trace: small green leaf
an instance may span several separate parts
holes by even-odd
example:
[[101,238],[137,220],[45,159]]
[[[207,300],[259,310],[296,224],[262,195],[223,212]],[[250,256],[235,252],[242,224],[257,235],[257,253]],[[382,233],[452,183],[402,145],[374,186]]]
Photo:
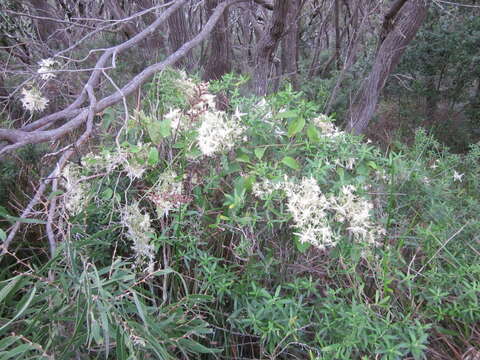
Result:
[[301,117],[298,118],[291,122],[288,128],[288,136],[291,137],[292,137],[301,131],[302,131],[305,125],[305,119]]
[[305,242],[300,242],[297,236],[296,238],[295,236],[294,241],[295,245],[297,249],[300,253],[304,253],[311,247],[311,243]]
[[0,229],[0,241],[5,241],[7,237],[7,236],[4,230]]
[[171,125],[171,121],[168,119],[166,119],[160,122],[160,133],[163,137],[167,137],[171,135],[171,129],[172,131]]
[[295,170],[296,170],[300,169],[300,165],[298,163],[294,158],[287,156],[282,159],[282,163],[291,168]]
[[159,154],[157,148],[153,147],[151,147],[149,152],[148,159],[148,163],[150,166],[154,166],[158,164],[159,160]]
[[249,163],[250,161],[250,157],[249,159],[248,155],[244,154],[239,154],[241,155],[237,156],[236,161],[241,162]]
[[110,188],[105,189],[103,192],[102,191],[101,198],[104,200],[110,200],[112,198],[113,194],[113,190]]
[[262,160],[263,157],[265,153],[266,149],[265,147],[258,147],[254,149],[255,156],[260,160]]
[[320,135],[317,128],[313,125],[309,125],[307,128],[306,133],[307,131],[307,136],[310,142],[313,143],[318,143],[320,140]]

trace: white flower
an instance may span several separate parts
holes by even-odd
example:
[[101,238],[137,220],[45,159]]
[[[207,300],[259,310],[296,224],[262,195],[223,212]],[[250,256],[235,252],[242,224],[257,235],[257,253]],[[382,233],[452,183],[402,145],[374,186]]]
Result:
[[241,120],[241,116],[242,117],[247,114],[245,113],[241,113],[238,108],[239,107],[237,107],[234,114],[233,113],[233,118],[236,118],[237,120]]
[[149,213],[142,214],[137,203],[126,205],[122,210],[122,225],[127,228],[127,236],[133,243],[132,247],[138,265],[146,265],[145,269],[148,271],[153,271],[154,263],[154,248],[151,242],[151,236],[154,232],[151,226]]
[[341,131],[332,123],[327,115],[322,114],[312,120],[315,126],[317,126],[322,132],[326,137],[335,137],[340,135],[344,132]]
[[158,217],[168,216],[169,212],[178,208],[182,203],[186,202],[185,197],[182,195],[183,187],[181,182],[176,181],[177,175],[174,171],[167,171],[160,175],[156,184],[152,190],[152,192],[149,196],[150,200],[155,203]]
[[216,153],[229,150],[234,146],[237,139],[241,138],[244,128],[237,122],[231,119],[226,118],[225,113],[218,111],[207,111],[202,116],[202,122],[198,131],[197,142],[202,153],[206,156],[212,156]]
[[73,164],[67,164],[62,171],[62,184],[65,189],[65,193],[63,197],[64,205],[68,212],[72,215],[76,215],[81,212],[84,208],[87,202],[88,198],[88,193],[86,187],[86,185],[80,182],[81,175],[79,167]]
[[49,80],[55,77],[56,76],[53,72],[54,70],[54,66],[59,63],[51,58],[47,58],[49,59],[43,59],[37,63],[41,66],[40,67],[37,72],[43,80]]
[[456,173],[458,172],[454,170],[454,172],[453,177],[454,181],[462,182],[463,181],[462,179],[464,175],[463,173]]
[[41,112],[44,111],[49,101],[47,98],[43,98],[39,90],[35,88],[28,90],[24,88],[22,91],[23,98],[21,100],[23,107],[27,110],[31,112],[37,111]]
[[182,123],[181,121],[182,117],[182,111],[179,109],[171,109],[168,113],[164,115],[164,119],[170,120],[171,128],[174,132],[178,129],[180,130]]

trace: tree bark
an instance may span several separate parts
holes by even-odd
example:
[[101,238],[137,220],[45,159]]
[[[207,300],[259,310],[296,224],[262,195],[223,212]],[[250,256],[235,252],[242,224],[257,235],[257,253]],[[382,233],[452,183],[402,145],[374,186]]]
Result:
[[57,9],[44,0],[28,0],[31,6],[35,13],[39,18],[35,19],[34,24],[35,22],[36,31],[39,38],[42,42],[50,47],[57,48],[61,45],[65,43],[65,34],[61,30],[58,22],[48,20],[48,18],[57,18]]
[[292,1],[279,0],[275,0],[274,9],[267,31],[265,32],[257,45],[255,60],[255,66],[253,74],[253,90],[256,95],[263,96],[267,94],[267,88],[269,75],[273,62],[273,57],[276,50],[284,33],[285,27],[285,23]]
[[425,19],[429,5],[425,0],[408,0],[395,14],[395,18],[387,20],[391,24],[391,30],[386,34],[380,33],[380,43],[371,72],[363,84],[350,107],[347,119],[348,119],[347,129],[352,132],[359,134],[363,133],[366,129],[368,124],[375,112],[379,97],[389,75],[397,66],[405,49],[415,36]]
[[299,26],[299,15],[301,7],[301,0],[297,0],[293,1],[288,11],[287,19],[288,29],[282,41],[282,57],[281,62],[283,74],[287,76],[290,80],[290,82],[294,90],[299,90],[299,85],[297,73],[298,71],[298,54]]
[[[231,71],[231,45],[228,33],[228,9],[227,9],[217,24],[212,33],[210,42],[208,59],[205,68],[205,72],[202,78],[206,81],[220,79],[222,76]],[[219,3],[219,0],[206,0],[205,6],[206,8],[207,16],[210,17],[216,7]]]
[[[179,10],[168,19],[168,25],[169,29],[168,40],[169,45],[171,54],[176,52],[182,45],[189,41],[190,37],[189,30],[187,24],[187,20],[185,14],[185,7],[181,7]],[[190,69],[193,63],[191,55],[187,53],[187,55],[178,61],[175,65],[178,68],[183,68]],[[165,0],[165,4],[172,2],[172,0]]]

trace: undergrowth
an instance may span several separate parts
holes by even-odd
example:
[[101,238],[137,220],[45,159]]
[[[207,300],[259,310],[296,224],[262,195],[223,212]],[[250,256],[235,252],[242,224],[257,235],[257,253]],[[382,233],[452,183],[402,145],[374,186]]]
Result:
[[[478,358],[480,338],[480,224],[478,220],[480,181],[480,145],[474,145],[466,156],[454,155],[423,130],[418,129],[413,146],[396,145],[397,152],[383,153],[370,143],[340,130],[313,104],[289,87],[265,99],[241,97],[238,88],[246,80],[230,75],[211,85],[194,81],[171,69],[161,74],[149,85],[141,108],[122,125],[112,111],[103,116],[103,129],[120,129],[117,138],[106,139],[78,163],[71,163],[63,170],[62,192],[53,193],[62,203],[56,225],[60,242],[56,256],[48,261],[42,252],[10,254],[2,259],[0,290],[0,359],[417,359]],[[216,94],[230,98],[227,111],[217,110]],[[2,207],[2,215],[12,222],[14,218]]]

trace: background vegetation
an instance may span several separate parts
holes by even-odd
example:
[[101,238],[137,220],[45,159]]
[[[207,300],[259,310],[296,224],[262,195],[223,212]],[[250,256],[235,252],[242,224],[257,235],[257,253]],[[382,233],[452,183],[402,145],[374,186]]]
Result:
[[[449,359],[476,360],[480,358],[480,231],[479,54],[480,24],[476,2],[432,2],[422,25],[393,70],[362,135],[351,124],[352,114],[375,69],[386,61],[380,48],[389,44],[389,33],[381,33],[391,9],[402,6],[393,28],[411,17],[408,6],[424,6],[411,0],[387,2],[349,1],[257,2],[188,1],[154,33],[116,59],[122,46],[180,2],[113,2],[108,7],[93,1],[49,3],[0,1],[2,41],[0,91],[5,107],[0,116],[0,238],[2,245],[0,280],[0,359]],[[215,13],[222,16],[202,46],[184,52],[185,46]],[[129,81],[152,63],[163,64],[156,73],[127,94]],[[84,122],[60,136],[41,141],[29,140],[73,123],[83,113]],[[98,63],[97,51],[112,55],[112,66]],[[120,92],[119,100],[99,110],[99,103]],[[273,39],[278,43],[262,61],[264,45]],[[276,40],[275,30],[283,8],[285,24]],[[69,47],[88,33],[90,43]],[[228,13],[215,12],[229,2]],[[140,13],[156,5],[156,11]],[[70,105],[82,97],[78,107]]]

